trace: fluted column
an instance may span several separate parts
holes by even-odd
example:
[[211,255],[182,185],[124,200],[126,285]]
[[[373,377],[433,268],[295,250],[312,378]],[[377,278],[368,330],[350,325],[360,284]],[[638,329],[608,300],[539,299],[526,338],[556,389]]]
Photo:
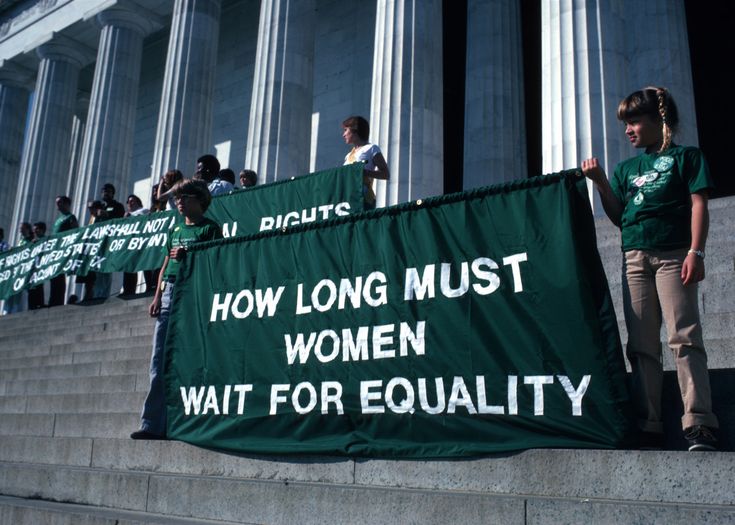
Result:
[[465,96],[464,155],[463,188],[467,189],[527,177],[527,167],[520,6],[519,0],[476,0],[468,3],[467,24],[467,66]]
[[131,3],[103,11],[97,15],[97,21],[101,28],[101,32],[89,107],[80,159],[75,201],[98,198],[103,184],[113,183],[120,195],[128,191],[142,54],[143,38],[150,26],[151,14]]
[[70,157],[69,172],[65,194],[71,198],[72,202],[72,211],[77,217],[81,225],[84,220],[86,215],[86,195],[83,195],[83,180],[80,176],[81,158],[83,144],[90,99],[90,93],[79,93],[75,113],[73,117],[72,130],[70,144]]
[[0,69],[0,227],[5,230],[6,239],[11,237],[11,223],[14,205],[18,184],[24,132],[26,123],[29,95],[29,84],[32,79],[32,73],[9,63],[3,63]]
[[69,166],[72,120],[76,102],[79,69],[90,60],[90,50],[73,40],[56,35],[53,41],[36,48],[40,61],[28,132],[23,151],[18,189],[13,218],[13,232],[17,231],[19,223],[25,221],[43,221],[50,223],[55,215],[55,197],[65,190]]
[[370,141],[379,145],[384,153],[392,175],[388,182],[376,181],[377,204],[382,206],[443,193],[443,157],[442,42],[441,4],[440,0],[378,0],[377,5],[370,122],[371,126]]
[[267,182],[308,173],[309,168],[310,142],[313,90],[313,66],[315,15],[315,0],[262,0],[261,5],[256,61],[247,139],[245,167],[256,170],[260,181]]
[[636,37],[627,39],[632,84],[627,91],[631,91],[653,85],[666,87],[673,95],[679,110],[681,123],[679,131],[675,139],[677,143],[687,145],[698,145],[698,140],[692,74],[685,9],[683,0],[652,0],[644,2],[626,0],[628,12],[636,15],[628,17],[631,25],[630,32]]
[[[625,28],[624,1],[544,0],[542,4],[542,137],[543,171],[547,173],[578,167],[582,160],[593,155],[599,158],[609,173],[626,154],[623,130],[616,118],[617,105],[629,90],[628,68],[625,39],[634,38]],[[590,197],[598,199],[590,184]],[[595,202],[595,209],[600,210],[599,203]]]
[[216,64],[219,30],[220,0],[176,0],[174,6],[156,137],[151,177],[152,183],[158,182],[162,174],[169,168],[181,169],[185,175],[192,175],[197,157],[214,149],[211,143],[213,93],[216,76]]

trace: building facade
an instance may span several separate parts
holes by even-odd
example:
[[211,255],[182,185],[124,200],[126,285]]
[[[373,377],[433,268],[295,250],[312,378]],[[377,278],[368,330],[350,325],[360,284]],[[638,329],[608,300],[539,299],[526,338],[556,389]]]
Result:
[[[443,193],[449,184],[444,145],[453,138],[446,122],[460,114],[461,187],[465,189],[529,176],[527,122],[539,136],[543,173],[577,167],[583,158],[596,154],[609,169],[631,153],[614,116],[618,101],[633,89],[651,84],[668,86],[676,96],[682,117],[681,143],[698,144],[684,0],[539,0],[541,72],[530,80],[540,83],[540,111],[529,118],[523,48],[529,37],[522,0],[468,0],[457,4],[466,23],[456,35],[443,23],[453,3],[439,0],[6,0],[0,4],[0,224],[12,238],[21,221],[54,220],[54,196],[69,193],[82,223],[86,222],[86,201],[99,197],[102,184],[112,182],[121,201],[136,188],[143,193],[171,167],[192,175],[196,158],[204,153],[216,153],[223,167],[255,169],[262,184],[341,164],[348,149],[341,138],[341,122],[349,115],[365,115],[371,123],[371,141],[381,146],[391,170],[391,180],[377,183],[378,204],[386,205]],[[456,57],[445,56],[448,42],[459,39],[462,43],[463,107],[445,105],[445,69]]]

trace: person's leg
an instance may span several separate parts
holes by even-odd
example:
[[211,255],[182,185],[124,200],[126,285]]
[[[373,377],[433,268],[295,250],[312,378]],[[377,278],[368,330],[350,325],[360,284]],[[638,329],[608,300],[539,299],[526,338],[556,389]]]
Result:
[[627,356],[630,361],[632,372],[633,400],[637,416],[639,429],[644,432],[655,433],[663,433],[663,427],[661,409],[661,400],[663,373],[660,337],[661,314],[655,284],[655,277],[646,253],[639,250],[625,252],[623,297],[625,320],[628,333]]
[[150,367],[150,391],[145,401],[141,417],[141,429],[160,436],[165,436],[166,430],[165,385],[165,360],[164,349],[172,295],[174,287],[172,283],[166,283],[166,288],[163,293],[161,301],[161,309],[154,330],[153,345]]
[[667,330],[668,342],[674,356],[684,409],[681,428],[685,429],[698,425],[714,428],[718,428],[718,420],[712,412],[711,393],[706,353],[704,347],[698,305],[697,284],[683,285],[681,278],[681,268],[686,255],[686,249],[670,252],[662,252],[657,255],[658,260],[656,276],[656,283],[662,311]]
[[33,310],[42,308],[44,305],[44,293],[43,284],[28,288],[28,309]]
[[136,291],[138,279],[138,272],[123,272],[123,295],[135,295]]
[[112,278],[112,274],[108,273],[97,273],[93,291],[93,297],[96,299],[107,299],[110,295],[111,284]]
[[55,277],[50,280],[50,284],[49,307],[64,305],[66,290],[66,275],[62,274]]

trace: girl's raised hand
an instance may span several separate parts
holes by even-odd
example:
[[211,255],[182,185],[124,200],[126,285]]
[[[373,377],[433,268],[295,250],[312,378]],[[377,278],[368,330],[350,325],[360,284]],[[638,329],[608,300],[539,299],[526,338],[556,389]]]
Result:
[[594,157],[587,159],[582,162],[582,171],[585,176],[594,182],[598,184],[607,179],[606,175],[604,171],[600,165],[598,159]]

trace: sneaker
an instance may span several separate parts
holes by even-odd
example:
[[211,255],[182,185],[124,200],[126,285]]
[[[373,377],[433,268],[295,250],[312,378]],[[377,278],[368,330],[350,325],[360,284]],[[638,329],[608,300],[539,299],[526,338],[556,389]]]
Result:
[[165,436],[153,433],[143,429],[140,429],[130,434],[130,438],[136,440],[165,440],[166,438]]
[[685,438],[689,444],[688,451],[713,451],[717,450],[716,445],[717,440],[714,435],[712,429],[705,426],[695,425],[685,430]]

